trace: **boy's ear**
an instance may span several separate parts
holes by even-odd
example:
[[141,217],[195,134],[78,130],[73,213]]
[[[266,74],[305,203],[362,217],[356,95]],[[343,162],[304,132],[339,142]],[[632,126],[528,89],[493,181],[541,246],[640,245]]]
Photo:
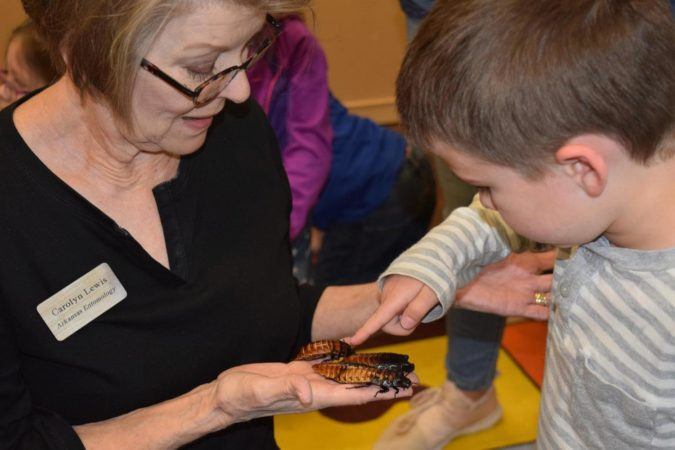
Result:
[[597,197],[601,195],[606,187],[608,174],[607,162],[602,152],[590,145],[580,144],[567,144],[558,149],[555,155],[557,163],[563,166],[564,172],[574,180],[576,184],[580,187],[591,197]]

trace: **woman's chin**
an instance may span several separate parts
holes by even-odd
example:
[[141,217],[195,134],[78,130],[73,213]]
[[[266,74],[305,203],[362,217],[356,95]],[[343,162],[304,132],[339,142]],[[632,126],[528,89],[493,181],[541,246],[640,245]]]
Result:
[[206,137],[206,132],[195,136],[186,136],[163,143],[162,148],[166,153],[178,156],[183,156],[192,154],[199,150],[204,144]]

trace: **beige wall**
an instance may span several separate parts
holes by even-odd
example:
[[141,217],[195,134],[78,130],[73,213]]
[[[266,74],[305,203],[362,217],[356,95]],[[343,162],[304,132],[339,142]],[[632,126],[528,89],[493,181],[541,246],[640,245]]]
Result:
[[20,0],[0,0],[0,54],[2,57],[2,65],[4,65],[4,54],[8,38],[11,31],[25,19],[25,15],[22,8]]
[[[372,118],[383,123],[392,123],[396,121],[394,102],[394,88],[396,75],[406,46],[405,29],[405,20],[396,0],[315,0],[315,10],[316,14],[315,31],[326,51],[330,69],[329,74],[331,89],[352,111]],[[0,48],[3,55],[9,32],[25,18],[20,0],[0,0]]]
[[401,11],[397,0],[314,0],[317,19],[315,31],[326,51],[329,63],[330,85],[335,94],[354,112],[371,117],[380,122],[391,123],[397,121],[394,102],[395,80],[406,46],[405,18]]

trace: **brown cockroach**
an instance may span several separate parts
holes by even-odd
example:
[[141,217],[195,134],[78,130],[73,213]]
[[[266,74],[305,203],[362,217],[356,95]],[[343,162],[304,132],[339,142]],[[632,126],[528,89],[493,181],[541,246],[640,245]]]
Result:
[[400,388],[405,389],[411,387],[412,383],[401,371],[386,370],[355,363],[348,363],[331,361],[317,364],[313,366],[313,370],[324,377],[342,384],[358,384],[354,388],[366,387],[370,385],[376,385],[380,387],[375,396],[380,393],[385,393],[392,389],[398,394]]
[[413,371],[415,367],[414,364],[408,361],[408,355],[394,353],[383,352],[379,353],[358,353],[347,356],[341,359],[340,362],[349,363],[354,363],[372,367],[381,370],[386,370],[403,372],[404,375]]
[[332,359],[336,359],[351,355],[354,351],[350,345],[342,341],[336,340],[321,340],[312,342],[302,347],[294,360],[310,360],[326,358]]

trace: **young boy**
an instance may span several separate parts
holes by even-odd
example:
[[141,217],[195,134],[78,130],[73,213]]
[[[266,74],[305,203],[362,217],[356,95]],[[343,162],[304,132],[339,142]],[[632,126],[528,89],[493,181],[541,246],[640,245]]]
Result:
[[[666,0],[515,0],[495,2],[469,0],[441,2],[430,14],[410,47],[398,82],[398,99],[401,115],[413,141],[436,152],[459,177],[479,188],[482,205],[497,210],[516,232],[535,241],[564,246],[581,245],[570,259],[558,262],[555,271],[539,429],[539,445],[544,448],[675,448],[675,207],[672,203],[675,192],[675,31]],[[423,289],[396,276],[385,281],[382,309],[399,312],[402,328],[413,327],[424,289],[434,291],[446,310],[457,286],[462,284],[461,271],[508,254],[508,243],[476,210],[463,208],[398,259],[386,273],[407,275],[427,284]],[[391,282],[405,287],[412,295],[392,294]],[[390,298],[413,300],[408,306],[392,308]]]

